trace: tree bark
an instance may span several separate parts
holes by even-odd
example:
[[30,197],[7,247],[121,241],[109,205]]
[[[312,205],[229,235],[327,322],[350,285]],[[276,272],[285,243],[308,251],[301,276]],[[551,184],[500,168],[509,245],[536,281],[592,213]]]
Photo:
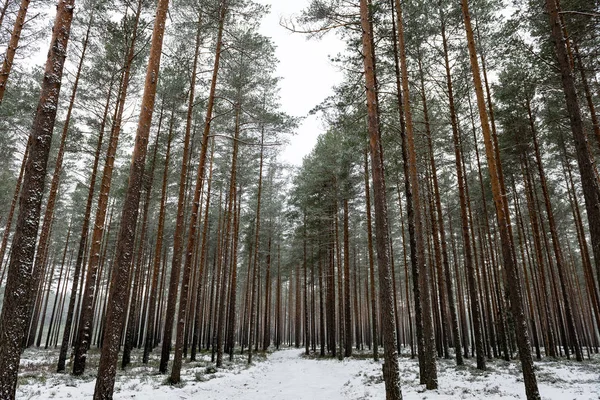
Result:
[[165,374],[167,370],[171,345],[173,328],[177,299],[181,269],[181,262],[185,229],[184,223],[185,211],[186,183],[188,175],[190,151],[191,131],[197,74],[197,69],[200,45],[200,23],[198,23],[196,35],[194,59],[191,74],[191,78],[183,150],[183,155],[179,183],[178,201],[176,223],[173,246],[173,255],[172,259],[164,327],[162,339],[161,357],[159,367],[159,372]]
[[546,0],[546,9],[550,17],[551,34],[557,57],[566,104],[566,108],[569,118],[575,146],[577,161],[581,177],[583,192],[588,219],[592,248],[597,271],[597,278],[600,283],[600,185],[584,126],[571,64],[569,59],[561,26],[557,2],[553,0]]
[[506,270],[508,284],[507,288],[511,303],[512,312],[515,322],[517,341],[523,372],[527,398],[530,400],[539,399],[540,397],[534,370],[526,318],[524,312],[522,291],[516,264],[513,255],[512,246],[505,205],[506,193],[501,190],[497,165],[496,154],[494,149],[481,81],[480,72],[467,0],[461,0],[464,21],[470,57],[471,67],[486,150],[486,154],[496,212],[497,222],[499,228],[504,265]]
[[[200,156],[196,179],[196,183],[190,219],[189,228],[182,281],[182,286],[179,309],[174,361],[170,377],[170,383],[178,383],[180,380],[181,358],[182,359],[184,323],[188,306],[187,295],[192,264],[193,254],[196,242],[196,233],[200,203],[200,195],[204,182],[204,177],[208,142],[212,119],[216,86],[219,71],[223,31],[228,8],[228,0],[223,0],[221,4],[217,40],[216,52],[210,91],[208,101]],[[163,344],[163,357],[164,355],[164,342]]]
[[35,249],[35,240],[37,236],[47,165],[57,110],[64,64],[66,56],[75,0],[59,0],[50,47],[47,59],[40,97],[31,132],[31,145],[24,174],[15,234],[11,251],[11,260],[8,267],[8,275],[0,321],[0,398],[13,399],[15,396],[20,357],[20,349],[27,327],[27,311],[30,307],[28,288],[34,284],[32,273]]
[[129,177],[129,182],[124,203],[116,248],[116,254],[113,268],[105,322],[106,326],[94,396],[94,400],[111,399],[113,393],[121,334],[126,314],[125,309],[129,292],[127,284],[133,251],[135,229],[137,221],[141,187],[145,164],[148,138],[150,130],[157,86],[159,77],[163,39],[168,8],[169,0],[159,0],[157,7],[152,37],[144,90],[142,98],[141,109]]
[[396,346],[396,333],[393,303],[394,299],[388,246],[389,240],[387,209],[382,147],[381,145],[375,59],[372,32],[372,17],[369,11],[369,5],[367,0],[360,0],[360,12],[362,32],[362,45],[364,69],[366,82],[368,130],[369,136],[374,195],[376,237],[380,293],[384,347],[384,358],[383,373],[387,400],[398,400],[402,399],[400,384],[398,357]]
[[20,6],[6,51],[0,73],[0,105],[1,105],[10,73],[12,69],[14,59],[20,39],[23,27],[24,26],[30,0],[22,0]]
[[371,299],[372,339],[372,347],[374,360],[379,362],[378,347],[378,318],[375,282],[374,254],[373,247],[372,222],[370,186],[369,181],[368,149],[365,149],[364,158],[365,197],[366,201],[367,229],[367,242],[369,262],[369,275],[370,283]]
[[166,153],[164,161],[164,165],[160,205],[158,223],[158,227],[154,253],[152,278],[150,292],[145,343],[143,355],[143,363],[148,363],[149,358],[149,354],[152,350],[154,346],[154,329],[156,317],[157,304],[158,276],[160,271],[161,259],[161,253],[163,245],[165,216],[169,166],[171,151],[171,147],[173,135],[174,112],[172,112],[170,122]]
[[423,226],[418,173],[417,172],[417,162],[410,102],[410,96],[405,46],[404,33],[400,0],[395,0],[398,36],[398,46],[400,62],[402,83],[404,116],[406,121],[406,135],[409,175],[412,194],[415,239],[416,243],[416,264],[419,271],[419,281],[422,310],[421,316],[423,323],[423,353],[419,355],[419,361],[423,364],[421,382],[426,384],[428,390],[437,389],[437,371],[435,357],[435,342],[432,316],[431,295],[429,288],[430,274],[425,262],[425,247],[423,231]]
[[90,346],[94,317],[92,305],[96,294],[94,289],[97,277],[100,258],[100,251],[104,229],[104,222],[106,215],[119,136],[121,129],[123,114],[131,70],[135,54],[135,43],[137,36],[142,4],[141,0],[138,0],[137,8],[132,36],[125,62],[124,71],[109,143],[101,184],[93,232],[85,282],[81,298],[80,314],[75,341],[75,354],[73,362],[73,375],[82,375],[86,365],[87,352]]
[[[59,187],[66,144],[72,113],[77,93],[79,81],[89,41],[90,33],[93,22],[93,13],[89,20],[85,37],[82,46],[81,54],[77,69],[63,128],[56,160],[45,212],[38,242],[38,249],[45,249],[49,243],[50,237],[50,225],[54,217],[54,211]],[[43,264],[46,255],[44,251],[38,251],[34,262],[33,277],[33,284],[30,289],[31,302],[36,294],[35,288],[38,286],[35,282],[39,282]],[[37,329],[37,320],[33,320],[31,331],[34,336]],[[32,307],[29,311],[29,319],[33,310]]]
[[77,297],[77,289],[80,279],[80,275],[84,260],[89,230],[89,225],[97,175],[97,171],[100,155],[102,148],[105,126],[108,119],[108,115],[114,82],[114,79],[111,79],[100,128],[97,145],[92,168],[84,217],[83,218],[82,228],[73,276],[73,280],[67,312],[57,367],[57,372],[64,372],[69,345],[71,335],[71,331]]

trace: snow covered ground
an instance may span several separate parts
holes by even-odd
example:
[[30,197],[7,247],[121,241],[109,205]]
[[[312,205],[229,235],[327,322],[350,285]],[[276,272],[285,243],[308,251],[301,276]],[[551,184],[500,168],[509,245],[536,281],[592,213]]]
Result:
[[[304,358],[300,349],[287,349],[270,354],[267,359],[259,357],[255,365],[246,368],[245,357],[237,356],[234,362],[226,364],[224,368],[215,372],[207,354],[198,362],[184,364],[181,386],[165,385],[166,376],[156,374],[157,359],[148,366],[141,366],[136,362],[127,371],[119,371],[114,398],[164,400],[170,399],[233,400],[300,400],[385,399],[380,364],[367,359],[349,359],[343,360]],[[400,361],[403,394],[405,399],[511,399],[526,398],[518,362],[491,361],[486,372],[476,370],[469,359],[465,367],[456,368],[452,360],[438,360],[439,390],[427,392],[418,382],[418,361],[403,357]],[[22,360],[17,399],[88,399],[92,397],[95,382],[93,372],[78,378],[68,375],[54,373],[54,353],[27,349]],[[566,360],[537,362],[536,369],[542,398],[561,400],[600,399],[600,358],[596,357],[582,363]],[[97,362],[98,353],[92,353],[91,362]]]

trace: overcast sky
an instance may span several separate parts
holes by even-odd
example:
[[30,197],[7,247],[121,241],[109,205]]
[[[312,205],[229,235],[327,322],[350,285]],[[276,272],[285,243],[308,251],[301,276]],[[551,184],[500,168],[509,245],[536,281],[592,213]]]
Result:
[[[304,116],[312,109],[332,93],[332,86],[341,81],[341,73],[329,61],[329,55],[335,55],[343,50],[343,44],[332,32],[319,40],[313,39],[307,40],[306,35],[290,32],[279,25],[282,17],[287,18],[298,13],[309,4],[309,0],[256,0],[259,4],[271,4],[271,13],[264,19],[261,29],[261,33],[272,38],[276,46],[276,55],[280,62],[277,73],[282,79],[281,84],[281,102],[283,111],[293,116]],[[310,152],[316,142],[317,137],[323,130],[323,126],[315,116],[308,116],[303,122],[282,155],[283,160],[296,165],[301,165],[302,158]]]

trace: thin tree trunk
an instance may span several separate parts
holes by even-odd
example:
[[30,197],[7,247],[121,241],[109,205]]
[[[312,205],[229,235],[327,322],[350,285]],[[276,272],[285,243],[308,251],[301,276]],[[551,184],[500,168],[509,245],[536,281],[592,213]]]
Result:
[[352,345],[353,341],[352,328],[352,322],[350,282],[350,261],[349,238],[349,221],[348,200],[344,199],[343,203],[344,211],[343,221],[344,241],[344,319],[345,323],[344,332],[344,346],[345,348],[344,357],[352,357]]
[[364,167],[365,189],[365,194],[367,221],[367,241],[369,262],[369,266],[371,298],[372,338],[372,345],[374,360],[379,361],[378,348],[378,338],[377,303],[376,299],[375,276],[373,242],[372,227],[371,202],[368,166],[368,149],[366,149],[364,155]]
[[[20,169],[19,176],[18,176],[14,193],[6,223],[3,235],[2,242],[0,249],[0,268],[2,271],[0,278],[0,285],[2,284],[7,267],[2,269],[3,264],[5,266],[4,259],[13,220],[14,214],[21,190],[23,179],[31,144],[31,140],[29,137],[25,150]],[[6,265],[9,265],[7,261]]]
[[[179,309],[174,360],[170,378],[170,383],[178,383],[180,380],[180,372],[182,359],[184,324],[188,306],[187,295],[192,264],[193,254],[196,243],[196,233],[200,203],[200,195],[204,182],[204,178],[207,150],[213,110],[216,86],[220,62],[222,43],[222,38],[228,6],[228,0],[223,0],[221,4],[217,40],[216,52],[210,91],[209,95],[199,163],[196,179],[196,183],[190,219],[189,228],[182,281],[182,286]],[[163,346],[163,356],[164,354],[164,344]]]
[[250,335],[248,349],[248,364],[252,364],[252,349],[255,338],[255,332],[257,300],[257,288],[259,285],[257,281],[257,275],[259,254],[261,218],[261,205],[264,156],[264,125],[261,130],[261,140],[258,183],[257,198],[257,203],[255,216],[256,220],[255,225],[254,240],[252,252],[253,252],[253,259],[251,284],[249,288],[251,293],[250,308]]
[[181,269],[181,262],[185,229],[184,223],[185,211],[185,205],[186,183],[188,175],[190,151],[191,131],[195,93],[199,52],[201,40],[200,31],[200,23],[198,23],[196,35],[194,59],[191,74],[191,78],[184,140],[183,153],[179,183],[178,201],[176,222],[174,235],[172,260],[164,328],[162,339],[161,357],[159,367],[159,372],[165,374],[167,370],[171,346],[173,327],[176,309]]
[[101,124],[90,180],[85,212],[83,219],[82,228],[78,249],[71,291],[61,346],[57,368],[57,372],[64,372],[71,333],[71,329],[74,316],[75,306],[78,291],[77,288],[79,281],[80,274],[83,264],[89,229],[89,225],[96,180],[98,164],[102,147],[105,127],[107,121],[114,80],[115,79],[111,79]]
[[[226,222],[225,237],[224,237],[226,248],[229,248],[229,241],[231,236],[232,222],[234,223],[233,229],[235,230],[235,214],[233,207],[236,195],[237,175],[238,143],[240,128],[240,114],[241,110],[240,95],[238,91],[238,100],[235,106],[236,113],[235,116],[235,130],[234,134],[230,178],[229,186],[228,203],[226,215]],[[226,297],[224,294],[221,301],[218,318],[217,349],[217,367],[222,367],[224,346],[225,344],[225,328],[226,320],[225,309]],[[226,258],[224,267],[224,271],[222,281],[222,288],[225,288],[228,279],[229,271],[228,259]],[[232,262],[232,269],[237,268]],[[267,290],[267,300],[269,292]],[[235,297],[231,300],[235,301]],[[236,251],[234,248],[232,251]]]
[[[145,195],[143,210],[142,223],[139,235],[140,235],[138,249],[136,253],[138,258],[137,263],[134,268],[133,275],[138,271],[139,276],[144,264],[143,260],[144,246],[146,239],[146,235],[148,219],[149,207],[151,199],[158,146],[162,127],[164,104],[164,99],[160,112],[157,134],[155,140],[152,159],[148,173],[142,179],[146,181],[142,183],[144,187]],[[121,368],[124,369],[131,361],[131,351],[133,347],[136,311],[138,308],[138,303],[136,300],[140,278],[136,276],[132,290],[132,294],[129,307],[129,314],[125,336]]]
[[10,73],[12,69],[14,59],[19,43],[23,27],[25,22],[30,0],[22,0],[20,6],[6,51],[0,73],[0,105],[1,105]]
[[87,354],[90,344],[94,318],[92,304],[96,295],[94,288],[97,279],[100,250],[104,229],[104,222],[106,214],[118,142],[131,70],[135,54],[134,49],[138,30],[142,1],[138,0],[133,32],[127,55],[119,98],[115,111],[115,115],[101,183],[97,209],[89,254],[85,284],[81,297],[81,309],[75,343],[75,356],[73,362],[73,375],[82,375],[85,369]]
[[572,293],[568,291],[566,281],[565,270],[566,266],[561,249],[561,245],[558,236],[556,224],[548,190],[545,172],[542,162],[541,155],[537,138],[537,134],[529,100],[526,101],[527,108],[531,131],[533,140],[535,157],[537,163],[547,217],[551,235],[553,249],[556,260],[558,273],[564,301],[566,319],[572,344],[574,348],[577,361],[583,361],[583,355],[580,344],[577,330],[575,326],[574,314],[574,310],[571,304]]
[[157,237],[154,252],[152,280],[150,291],[146,336],[143,355],[143,363],[148,363],[149,357],[149,353],[153,350],[155,336],[154,331],[157,303],[158,277],[160,271],[161,259],[161,253],[163,245],[166,203],[169,166],[173,136],[174,112],[172,112],[170,122],[169,133],[167,141],[167,146],[164,165],[160,205],[158,223]]

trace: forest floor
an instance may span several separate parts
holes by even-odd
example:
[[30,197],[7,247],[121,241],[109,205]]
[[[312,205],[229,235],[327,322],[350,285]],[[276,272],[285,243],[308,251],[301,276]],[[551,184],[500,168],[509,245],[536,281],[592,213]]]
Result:
[[[286,349],[267,355],[257,355],[255,364],[249,367],[245,364],[246,356],[236,355],[233,362],[227,361],[223,369],[215,370],[208,354],[202,354],[197,362],[185,362],[180,386],[166,385],[166,376],[157,374],[158,354],[154,353],[150,364],[146,366],[137,361],[141,354],[134,353],[132,366],[118,373],[114,399],[150,399],[155,400],[188,399],[211,400],[307,400],[318,399],[333,400],[386,399],[381,371],[381,362],[377,363],[367,358],[367,353],[342,361],[303,356],[302,349]],[[400,360],[403,399],[519,399],[525,396],[519,363],[496,360],[488,362],[488,371],[481,371],[474,369],[474,360],[468,359],[464,367],[456,367],[453,360],[438,360],[439,390],[427,391],[418,382],[418,361],[403,356]],[[81,377],[55,373],[56,351],[29,349],[22,356],[17,399],[91,399],[95,383],[95,367]],[[570,400],[600,399],[600,357],[596,356],[582,363],[566,360],[536,362],[536,370],[542,399]],[[98,361],[99,353],[92,350],[88,360],[93,367]]]

